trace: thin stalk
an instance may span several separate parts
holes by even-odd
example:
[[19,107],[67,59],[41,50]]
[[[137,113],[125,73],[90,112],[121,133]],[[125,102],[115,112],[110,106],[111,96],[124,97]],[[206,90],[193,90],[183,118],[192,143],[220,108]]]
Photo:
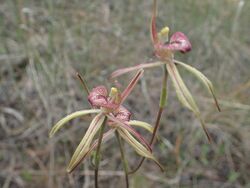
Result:
[[84,89],[87,94],[88,96],[90,92],[89,90],[86,82],[83,76],[82,76],[77,72],[76,74],[80,81]]
[[124,146],[120,136],[118,132],[117,131],[115,132],[117,140],[119,145],[121,156],[121,158],[123,166],[125,177],[126,184],[126,188],[129,188],[129,184],[128,173],[128,165],[127,161],[125,157],[124,150]]
[[150,145],[153,146],[156,136],[158,129],[159,129],[160,121],[163,111],[166,105],[167,99],[167,83],[168,73],[166,67],[166,65],[163,65],[163,71],[164,71],[163,75],[162,84],[160,100],[159,104],[159,108],[156,121],[152,136],[150,141]]
[[98,188],[98,176],[99,166],[101,155],[100,157],[101,144],[104,132],[104,130],[106,122],[107,117],[105,117],[105,119],[100,129],[99,134],[98,144],[97,146],[95,158],[94,157],[95,163],[95,188]]
[[[163,76],[161,90],[161,94],[160,99],[158,112],[155,125],[154,128],[150,142],[150,146],[152,147],[155,141],[156,136],[159,128],[161,118],[165,105],[166,107],[167,97],[167,83],[168,73],[166,67],[166,65],[163,65],[163,72],[164,70]],[[140,161],[136,168],[129,172],[128,174],[132,174],[136,172],[141,166],[143,163],[145,159],[145,157],[142,157]]]

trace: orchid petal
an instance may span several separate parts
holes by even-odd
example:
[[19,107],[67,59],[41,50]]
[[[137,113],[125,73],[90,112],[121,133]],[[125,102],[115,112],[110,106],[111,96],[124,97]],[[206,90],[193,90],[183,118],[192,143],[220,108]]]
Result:
[[136,84],[142,76],[144,71],[145,70],[139,70],[128,85],[124,91],[123,91],[121,95],[121,99],[120,104],[124,103],[123,102],[131,92],[134,88]]
[[[89,156],[90,153],[95,149],[96,149],[96,148],[98,144],[98,139],[96,139],[87,151],[78,156],[78,157],[75,161],[75,163],[69,168],[68,166],[67,171],[68,173],[69,171],[69,173],[73,171],[87,156]],[[112,129],[103,134],[102,144],[106,142],[114,136],[114,134],[113,134],[115,130],[116,129]]]
[[141,69],[148,68],[150,68],[157,67],[166,63],[163,62],[153,62],[149,63],[145,63],[130,67],[126,68],[119,69],[113,72],[110,77],[112,79],[116,77],[120,76],[129,72],[130,72]]
[[68,167],[68,171],[72,171],[71,170],[75,165],[77,162],[79,157],[84,156],[89,149],[91,143],[94,137],[100,128],[103,122],[104,122],[105,116],[102,114],[98,114],[92,121],[89,127],[80,143],[76,149],[72,157]]
[[209,142],[211,142],[211,138],[209,134],[201,117],[199,109],[196,104],[191,94],[180,76],[179,72],[174,63],[170,61],[167,65],[167,69],[169,73],[171,79],[175,88],[179,101],[186,107],[193,111],[197,118],[199,119],[203,129],[207,137]]
[[150,151],[146,148],[133,137],[127,130],[121,129],[117,129],[122,138],[129,144],[133,147],[138,154],[144,157],[154,160],[154,161],[163,171],[163,167],[153,155],[151,151]]
[[69,121],[75,118],[83,116],[89,114],[95,113],[99,113],[102,112],[98,109],[91,109],[89,110],[85,110],[77,111],[73,113],[68,115],[56,123],[51,130],[49,134],[50,138],[51,137],[65,124]]
[[174,33],[170,39],[170,40],[169,44],[163,45],[162,44],[161,48],[166,49],[173,51],[179,51],[183,53],[189,52],[192,48],[191,44],[188,38],[184,33],[180,32],[175,32],[177,33]]
[[153,44],[157,44],[158,42],[158,38],[156,26],[156,17],[157,11],[156,13],[157,9],[156,11],[157,7],[157,2],[158,1],[154,0],[153,5],[152,15],[151,20],[150,30],[151,34],[151,39],[153,43]]
[[219,104],[216,98],[214,89],[213,85],[209,79],[203,74],[198,70],[191,66],[182,62],[175,60],[173,61],[178,64],[179,65],[180,65],[192,73],[201,81],[208,90],[209,92],[212,96],[214,100],[216,106],[219,112],[220,111],[221,111]]
[[145,122],[136,120],[131,120],[127,123],[132,126],[136,126],[141,127],[147,130],[151,133],[153,133],[153,129],[152,125],[149,124]]
[[148,150],[152,151],[151,147],[150,146],[147,142],[138,132],[125,122],[122,121],[112,116],[108,115],[107,115],[109,119],[110,120],[114,122],[115,123],[114,125],[118,124],[117,125],[117,128],[123,129],[128,131],[134,135],[142,144],[146,146]]

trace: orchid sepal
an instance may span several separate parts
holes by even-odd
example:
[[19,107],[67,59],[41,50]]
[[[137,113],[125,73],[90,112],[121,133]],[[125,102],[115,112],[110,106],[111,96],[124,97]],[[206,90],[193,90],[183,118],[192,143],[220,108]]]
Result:
[[214,89],[212,82],[208,79],[205,75],[195,68],[187,64],[180,61],[174,60],[174,64],[175,63],[182,66],[183,67],[190,72],[200,80],[207,89],[209,93],[210,93],[214,100],[214,102],[219,112],[220,111],[221,111],[218,100],[217,100]]
[[[96,149],[98,143],[98,139],[96,139],[86,152],[84,154],[80,155],[79,156],[75,162],[75,163],[70,166],[67,167],[67,172],[70,173],[77,167],[80,163],[81,162],[88,156],[89,156],[91,152],[95,149]],[[105,143],[106,142],[114,136],[115,129],[112,129],[108,131],[103,135],[102,143]]]
[[71,120],[76,118],[79,117],[90,114],[96,113],[100,113],[102,111],[99,109],[88,109],[90,110],[85,110],[77,111],[66,116],[56,123],[52,128],[49,134],[50,137],[52,137],[58,130],[62,128],[62,126]]
[[75,165],[79,159],[80,158],[86,154],[86,153],[89,149],[93,139],[96,134],[100,128],[104,121],[105,117],[102,113],[101,113],[96,116],[95,116],[87,130],[85,134],[75,151],[68,166],[67,170],[70,171]]
[[187,87],[182,79],[176,66],[173,62],[170,61],[166,66],[170,76],[172,82],[176,91],[177,96],[180,102],[186,107],[191,110],[200,121],[201,124],[203,129],[206,134],[208,140],[211,144],[211,137],[208,132],[203,121],[201,117],[200,111],[196,103]]
[[153,126],[145,122],[136,120],[130,120],[128,123],[129,125],[134,126],[142,127],[143,128],[151,133],[153,133]]

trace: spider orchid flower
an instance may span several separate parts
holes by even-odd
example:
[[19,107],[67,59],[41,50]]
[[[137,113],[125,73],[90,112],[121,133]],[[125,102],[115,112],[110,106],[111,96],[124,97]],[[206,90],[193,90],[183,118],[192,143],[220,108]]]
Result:
[[199,119],[209,141],[212,141],[206,129],[203,121],[200,114],[200,111],[195,102],[192,95],[188,89],[180,75],[176,65],[182,67],[191,73],[201,81],[208,90],[212,96],[215,102],[216,107],[220,112],[220,108],[216,98],[212,83],[207,77],[198,70],[191,66],[187,64],[174,59],[174,53],[178,51],[184,53],[189,52],[192,48],[191,44],[188,38],[185,34],[181,32],[177,32],[172,35],[168,42],[169,34],[169,28],[165,27],[159,32],[157,32],[156,23],[156,12],[157,2],[158,1],[154,0],[151,22],[150,26],[151,36],[152,41],[155,55],[159,61],[140,64],[136,66],[125,68],[119,69],[115,71],[110,75],[112,79],[127,73],[133,71],[140,69],[145,69],[163,66],[170,78],[175,88],[177,97],[182,104],[189,109],[194,112],[195,116]]
[[152,133],[152,127],[150,124],[140,121],[135,120],[131,120],[131,114],[122,104],[127,97],[133,89],[143,73],[143,70],[139,70],[135,76],[124,91],[120,93],[117,88],[111,88],[109,95],[105,86],[98,86],[92,89],[88,96],[88,100],[92,107],[92,109],[78,111],[68,115],[55,124],[50,133],[50,138],[65,124],[69,121],[75,118],[83,116],[89,114],[97,114],[93,119],[88,128],[80,143],[76,149],[72,157],[67,170],[68,172],[72,172],[80,163],[83,160],[94,150],[97,148],[98,142],[98,137],[95,141],[94,138],[98,131],[107,119],[109,130],[104,133],[101,142],[103,143],[105,142],[114,136],[114,132],[117,131],[124,140],[133,147],[138,154],[142,156],[153,160],[162,168],[160,164],[153,155],[151,148],[147,142],[132,126],[136,126],[141,127]]

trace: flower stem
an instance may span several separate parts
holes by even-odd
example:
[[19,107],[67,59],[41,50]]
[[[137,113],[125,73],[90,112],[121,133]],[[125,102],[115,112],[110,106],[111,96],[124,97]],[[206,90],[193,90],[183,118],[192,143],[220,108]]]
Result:
[[101,144],[104,132],[105,125],[106,123],[107,117],[105,117],[104,121],[100,129],[99,134],[98,144],[97,146],[95,158],[94,157],[95,163],[95,188],[98,188],[98,176],[99,166],[101,155],[100,157]]
[[116,130],[115,135],[116,133],[116,138],[117,138],[120,150],[122,163],[123,165],[124,172],[125,174],[126,188],[129,188],[129,184],[128,173],[128,165],[127,161],[125,157],[124,150],[124,146],[120,136],[118,132]]
[[[165,105],[166,107],[167,97],[167,83],[168,73],[166,67],[166,65],[163,65],[163,72],[164,70],[163,77],[161,91],[160,101],[159,104],[159,108],[157,116],[156,121],[153,132],[150,142],[150,146],[154,146],[152,145],[154,144],[158,129],[159,129],[160,121]],[[136,168],[129,172],[128,174],[132,174],[136,172],[140,168],[143,163],[145,159],[145,157],[142,157],[140,161]]]
[[160,97],[159,108],[156,121],[152,136],[150,141],[150,145],[153,146],[156,136],[158,129],[159,129],[160,121],[165,105],[166,107],[167,97],[167,83],[168,73],[165,65],[163,65],[163,71],[164,71],[162,83],[161,95]]

